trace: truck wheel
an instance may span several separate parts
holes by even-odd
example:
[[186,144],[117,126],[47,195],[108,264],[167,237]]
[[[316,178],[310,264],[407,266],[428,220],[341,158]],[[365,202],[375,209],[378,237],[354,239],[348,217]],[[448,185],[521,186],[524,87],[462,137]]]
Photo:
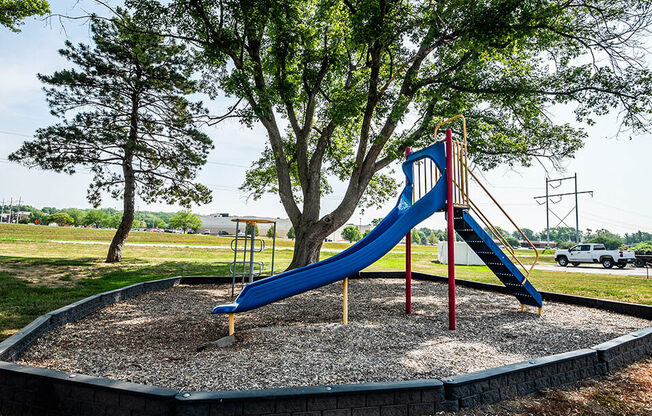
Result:
[[565,257],[559,257],[557,260],[558,264],[563,267],[566,267],[568,264],[569,263],[567,258]]
[[644,267],[645,265],[645,261],[643,259],[639,259],[637,258],[634,263],[636,267]]
[[572,264],[574,267],[578,267],[580,263],[578,262],[572,262]]
[[621,269],[622,269],[627,265],[623,263],[622,263],[618,263],[616,266]]
[[613,267],[614,263],[612,259],[610,258],[603,258],[601,262],[604,268],[609,269]]

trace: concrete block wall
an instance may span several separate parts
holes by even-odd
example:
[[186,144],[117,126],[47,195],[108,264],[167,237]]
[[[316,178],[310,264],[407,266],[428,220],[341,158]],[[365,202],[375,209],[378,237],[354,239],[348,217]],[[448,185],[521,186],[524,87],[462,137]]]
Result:
[[604,369],[600,365],[596,351],[591,349],[584,349],[507,365],[490,369],[443,379],[447,400],[457,401],[460,408],[467,408],[496,402],[531,393],[545,388],[561,386],[604,373]]
[[[188,415],[208,416],[221,415],[245,416],[258,414],[296,416],[410,416],[429,415],[441,410],[451,411],[495,402],[546,388],[564,385],[611,371],[652,354],[652,326],[587,349],[578,350],[439,380],[419,380],[384,383],[371,383],[246,391],[186,392],[20,365],[11,362],[21,355],[38,337],[59,326],[79,319],[107,305],[147,292],[172,287],[180,283],[197,284],[230,282],[230,277],[198,277],[178,277],[142,283],[89,297],[40,317],[0,344],[0,414],[6,416],[27,414],[60,416],[67,415],[86,415],[165,416]],[[638,316],[650,316],[652,307],[640,304],[628,309],[627,304],[617,303],[616,307],[623,312]],[[376,272],[362,277],[404,278],[401,272],[382,273]],[[436,281],[443,278],[419,273],[416,277]],[[592,307],[602,308],[605,301],[595,299],[590,301]],[[565,303],[573,303],[573,296],[563,295]],[[586,304],[588,298],[577,297],[577,304]],[[489,285],[478,287],[483,290],[493,290]],[[495,291],[502,292],[502,286],[496,286]]]
[[431,415],[443,409],[442,404],[444,396],[443,382],[437,380],[419,380],[391,383],[367,383],[347,385],[315,386],[242,392],[235,391],[215,392],[201,392],[181,394],[177,396],[176,416],[203,416],[223,415],[235,416],[258,415],[327,416],[420,416]]

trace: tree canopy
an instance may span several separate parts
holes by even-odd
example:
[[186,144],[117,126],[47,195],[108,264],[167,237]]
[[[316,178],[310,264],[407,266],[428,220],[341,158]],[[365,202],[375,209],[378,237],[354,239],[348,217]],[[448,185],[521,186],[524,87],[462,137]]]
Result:
[[110,21],[93,17],[90,25],[94,46],[74,45],[68,41],[60,54],[73,63],[75,68],[58,71],[51,75],[39,75],[39,79],[47,85],[45,91],[52,114],[60,119],[60,123],[38,130],[34,140],[26,142],[8,158],[25,165],[71,174],[81,167],[89,169],[94,176],[88,190],[88,201],[97,208],[104,193],[123,200],[124,209],[120,224],[107,254],[107,262],[120,261],[123,246],[133,223],[136,194],[146,203],[161,201],[189,206],[192,202],[203,203],[212,200],[207,187],[195,182],[197,171],[206,161],[207,154],[212,148],[212,141],[198,129],[201,118],[207,116],[202,104],[188,101],[186,95],[199,91],[197,83],[190,78],[192,70],[185,46],[157,35],[143,33],[137,29],[141,23],[119,9],[119,16]]
[[278,237],[278,233],[276,230],[276,226],[277,225],[273,224],[268,229],[266,233],[266,237],[272,238],[273,237]]
[[343,229],[342,234],[342,238],[343,238],[351,243],[351,242],[355,242],[359,241],[362,237],[362,234],[358,227],[354,226],[348,226]]
[[169,226],[174,229],[181,229],[185,232],[188,232],[190,230],[198,230],[201,226],[202,223],[200,217],[188,210],[183,210],[171,217],[169,222]]
[[0,25],[4,26],[15,32],[20,32],[19,26],[22,24],[25,18],[36,15],[42,16],[50,12],[49,3],[45,0],[0,0]]
[[[194,45],[209,93],[233,97],[233,107],[219,119],[239,118],[247,127],[259,122],[267,131],[268,147],[248,172],[242,189],[258,197],[267,192],[277,193],[297,233],[292,268],[318,260],[323,237],[345,224],[358,206],[377,206],[392,196],[397,185],[385,169],[402,157],[406,146],[422,147],[432,143],[435,124],[461,112],[468,118],[470,160],[484,169],[503,164],[531,164],[534,159],[546,159],[556,165],[564,157],[573,157],[587,135],[582,129],[553,121],[547,111],[552,104],[570,105],[578,122],[589,123],[612,110],[619,110],[623,128],[638,132],[648,130],[652,100],[652,78],[639,40],[649,31],[652,12],[649,0],[570,0],[562,2],[551,0],[460,0],[441,2],[410,0],[384,1],[371,0],[271,1],[172,0],[168,2],[129,0],[129,4],[152,25],[150,30],[176,37]],[[346,189],[339,205],[332,212],[321,213],[321,199],[332,191],[332,180],[345,181]]]
[[67,225],[71,225],[75,222],[74,221],[73,217],[66,213],[62,212],[58,212],[58,213],[51,214],[51,215],[47,217],[47,222],[48,224],[55,223],[60,226]]

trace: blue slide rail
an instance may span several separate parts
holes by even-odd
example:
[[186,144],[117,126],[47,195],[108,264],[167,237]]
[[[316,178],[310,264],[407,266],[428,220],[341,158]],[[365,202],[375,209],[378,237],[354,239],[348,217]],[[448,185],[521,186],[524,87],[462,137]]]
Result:
[[[250,310],[314,289],[336,282],[352,275],[374,263],[392,249],[414,227],[434,213],[443,209],[446,203],[445,146],[442,141],[416,152],[412,153],[403,164],[402,168],[407,180],[396,205],[388,215],[364,238],[346,250],[320,262],[289,271],[248,284],[231,304],[219,305],[213,309],[213,313],[236,313]],[[432,159],[439,170],[441,174],[436,184],[427,194],[412,204],[413,176],[412,164],[426,158]]]

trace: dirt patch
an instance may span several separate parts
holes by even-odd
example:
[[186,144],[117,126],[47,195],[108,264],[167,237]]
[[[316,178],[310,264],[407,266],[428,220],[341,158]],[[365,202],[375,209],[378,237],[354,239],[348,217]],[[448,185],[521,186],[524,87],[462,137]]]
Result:
[[6,263],[0,264],[0,272],[5,272],[27,283],[34,285],[50,287],[63,287],[73,285],[80,280],[91,277],[94,272],[87,266],[66,266],[58,265],[54,266],[42,265],[37,265],[22,262],[20,263]]
[[574,385],[563,388],[550,389],[491,405],[465,410],[454,415],[462,416],[483,416],[487,415],[514,416],[546,415],[551,416],[583,415],[612,416],[629,415],[633,416],[652,415],[652,358],[647,361],[636,363],[622,369],[611,375],[583,381]]

